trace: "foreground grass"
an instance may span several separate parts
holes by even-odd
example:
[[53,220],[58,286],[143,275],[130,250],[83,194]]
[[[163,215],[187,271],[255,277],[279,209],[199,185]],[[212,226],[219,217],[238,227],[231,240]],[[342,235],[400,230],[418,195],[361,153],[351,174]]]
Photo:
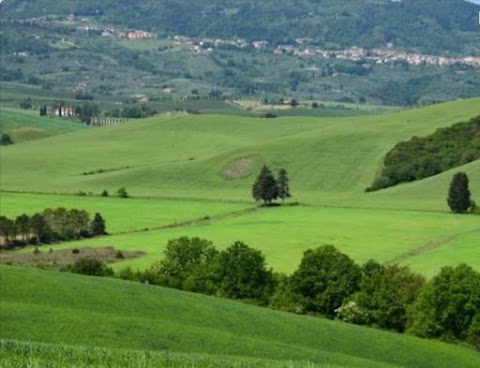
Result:
[[92,367],[143,368],[155,368],[159,367],[172,368],[276,368],[336,368],[332,365],[319,365],[307,362],[280,361],[257,359],[250,359],[241,357],[175,353],[169,352],[139,351],[57,345],[52,345],[30,342],[7,340],[0,340],[0,354],[2,358],[0,364],[1,368],[16,368],[21,367],[38,368],[77,367],[75,368]]
[[0,338],[8,340],[39,341],[50,344],[75,345],[134,350],[167,351],[194,354],[209,354],[236,357],[270,359],[285,361],[308,361],[322,366],[381,367],[478,367],[480,360],[478,353],[461,347],[312,317],[299,316],[224,300],[162,288],[117,280],[94,278],[56,272],[0,266],[1,297],[0,302]]

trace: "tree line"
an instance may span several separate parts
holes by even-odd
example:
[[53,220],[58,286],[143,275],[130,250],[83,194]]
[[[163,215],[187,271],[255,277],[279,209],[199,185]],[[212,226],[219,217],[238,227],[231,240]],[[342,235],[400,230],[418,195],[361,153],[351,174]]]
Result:
[[96,213],[92,220],[86,210],[58,208],[56,209],[47,209],[40,213],[36,213],[30,216],[26,214],[19,215],[14,219],[7,218],[6,216],[0,216],[0,234],[3,246],[8,247],[31,244],[47,244],[58,241],[65,241],[93,237],[107,234],[106,229],[105,221],[100,213]]
[[456,342],[462,341],[480,350],[480,274],[465,264],[454,267],[443,267],[439,274],[429,281],[405,267],[394,264],[385,265],[372,260],[360,265],[334,247],[329,245],[305,251],[299,266],[291,275],[275,273],[267,265],[263,254],[238,240],[224,250],[218,251],[212,242],[198,238],[181,237],[170,241],[167,245],[164,258],[144,271],[134,271],[128,267],[121,270],[119,274],[120,278],[221,297],[234,299],[295,313],[312,315],[424,337]]
[[458,166],[466,164],[480,158],[480,115],[467,122],[456,124],[450,127],[438,129],[434,134],[423,138],[415,137],[406,142],[398,143],[385,157],[383,169],[378,177],[367,191],[373,191],[393,186],[401,183],[414,181],[433,176]]

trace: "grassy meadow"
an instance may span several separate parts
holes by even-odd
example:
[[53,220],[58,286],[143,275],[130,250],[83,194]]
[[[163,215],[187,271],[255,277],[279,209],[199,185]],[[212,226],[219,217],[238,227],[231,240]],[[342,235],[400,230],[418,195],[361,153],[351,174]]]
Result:
[[[277,169],[284,166],[289,171],[294,197],[303,203],[344,205],[359,202],[368,207],[389,207],[389,195],[365,195],[364,191],[372,182],[381,164],[382,158],[397,142],[415,135],[426,135],[438,128],[448,126],[478,114],[480,99],[470,99],[391,114],[344,118],[294,117],[290,118],[260,119],[216,115],[158,117],[100,129],[94,129],[4,148],[1,155],[2,174],[0,180],[2,190],[57,193],[73,193],[80,191],[99,193],[103,189],[113,191],[122,186],[135,196],[149,196],[216,199],[249,201],[251,184],[260,166],[266,163]],[[434,179],[430,190],[443,193],[441,198],[425,203],[414,199],[395,201],[393,206],[411,209],[446,210],[443,181],[438,190],[434,188],[440,182]],[[414,190],[419,183],[395,188],[394,192]],[[237,170],[238,161],[249,159],[250,164]],[[478,181],[472,181],[473,193],[480,191]],[[474,173],[478,167],[478,162],[465,169]],[[225,173],[231,171],[235,174],[227,178]],[[83,175],[91,172],[98,172],[92,175]]]
[[152,200],[137,198],[124,199],[112,197],[83,197],[67,195],[44,195],[23,193],[8,193],[2,192],[0,196],[2,215],[13,218],[22,213],[30,215],[48,208],[64,207],[68,209],[76,208],[85,210],[90,213],[91,217],[98,211],[106,219],[107,231],[111,234],[148,230],[170,226],[176,226],[186,222],[203,220],[207,218],[221,217],[233,213],[242,212],[255,206],[249,204],[230,202],[156,199]]
[[[449,214],[446,199],[449,183],[454,172],[464,170],[470,175],[473,198],[480,196],[480,160],[428,179],[366,194],[363,190],[370,185],[386,152],[397,142],[415,135],[426,135],[437,129],[478,115],[479,98],[431,106],[419,109],[365,117],[328,119],[308,117],[261,119],[213,115],[157,117],[116,126],[89,130],[1,148],[1,214],[11,217],[55,207],[80,208],[92,213],[99,212],[107,219],[107,229],[113,236],[57,245],[58,248],[114,246],[120,250],[145,251],[148,256],[119,263],[115,267],[128,265],[144,269],[161,257],[168,240],[184,235],[205,237],[222,249],[238,239],[264,252],[270,265],[277,271],[290,272],[296,268],[304,249],[330,243],[362,263],[369,259],[406,264],[427,276],[432,276],[444,265],[453,265],[465,261],[480,270],[479,238],[480,224],[477,216],[454,216]],[[294,197],[302,206],[256,210],[250,196],[252,183],[259,168],[263,163],[288,169]],[[136,198],[125,199],[67,195],[81,191],[98,195],[105,188],[113,195],[120,186]]]
[[65,133],[69,133],[89,128],[85,125],[73,122],[65,119],[49,117],[40,117],[37,111],[22,110],[2,107],[0,110],[0,134],[9,134],[15,143],[19,143],[27,141],[39,139]]
[[[408,265],[414,270],[422,273],[428,277],[435,275],[443,265],[454,265],[467,261],[473,268],[480,269],[480,259],[477,246],[480,235],[480,225],[478,216],[454,216],[449,214],[412,211],[320,207],[300,206],[268,209],[250,210],[223,214],[206,220],[194,221],[179,226],[147,231],[143,231],[142,222],[137,223],[139,232],[133,232],[55,245],[55,249],[80,248],[84,246],[101,248],[109,245],[124,251],[145,251],[147,255],[139,258],[126,260],[115,264],[116,270],[128,266],[144,270],[163,257],[163,252],[169,240],[183,236],[198,236],[212,241],[221,249],[228,247],[235,241],[240,240],[264,253],[268,263],[274,270],[289,273],[296,269],[305,250],[327,244],[333,245],[360,263],[373,259],[384,262],[396,262]],[[32,248],[27,248],[24,252],[31,252]],[[135,224],[132,217],[131,228]],[[151,202],[154,209],[156,201]]]
[[[384,155],[399,141],[426,134],[479,114],[480,98],[415,109],[369,116],[322,118],[309,116],[268,119],[222,115],[186,115],[160,116],[109,127],[90,129],[63,120],[43,119],[22,111],[2,107],[1,130],[14,134],[15,130],[44,129],[47,133],[30,136],[24,133],[15,145],[0,148],[0,214],[11,218],[58,207],[85,209],[92,215],[98,211],[106,220],[108,236],[38,247],[43,252],[91,247],[98,251],[110,246],[122,251],[145,252],[143,257],[125,259],[112,265],[116,271],[127,266],[144,270],[161,258],[168,241],[181,236],[198,236],[212,241],[219,250],[238,240],[264,252],[269,267],[288,274],[297,268],[304,250],[330,243],[360,263],[373,259],[381,262],[405,264],[429,278],[437,274],[441,267],[465,262],[480,271],[480,216],[450,214],[445,200],[452,175],[461,170],[469,173],[472,196],[480,202],[480,160],[434,177],[372,193],[365,193],[381,166]],[[2,367],[112,366],[117,367],[309,367],[479,367],[479,354],[466,348],[313,317],[289,314],[220,299],[113,279],[101,279],[51,271],[0,265],[0,350]],[[288,169],[293,197],[283,207],[261,208],[251,200],[251,186],[262,164]],[[114,197],[119,187],[125,187],[131,198]],[[111,197],[99,197],[102,190],[107,190]],[[18,252],[33,252],[32,246]]]
[[[293,360],[292,367],[310,366],[300,362],[308,362],[323,367],[445,367],[460,366],[466,368],[480,365],[480,356],[475,352],[461,347],[313,317],[295,315],[205,296],[117,280],[101,279],[56,272],[0,266],[0,280],[2,292],[0,315],[2,322],[0,338],[4,340],[27,340],[51,344],[63,344],[58,350],[67,349],[69,345],[90,346],[118,349],[229,356],[235,361],[237,356],[242,357],[234,367],[256,367],[255,363],[241,365],[242,359],[252,358],[278,361],[278,364],[258,366],[285,367]],[[13,348],[2,341],[1,350],[7,352],[6,365],[12,359],[23,359],[22,355],[34,355],[39,348],[39,356],[52,356],[50,347],[33,346],[33,351],[26,345],[23,354],[10,354]],[[98,358],[98,353],[92,352],[87,358],[83,352],[83,362]],[[74,354],[65,360],[75,358]]]

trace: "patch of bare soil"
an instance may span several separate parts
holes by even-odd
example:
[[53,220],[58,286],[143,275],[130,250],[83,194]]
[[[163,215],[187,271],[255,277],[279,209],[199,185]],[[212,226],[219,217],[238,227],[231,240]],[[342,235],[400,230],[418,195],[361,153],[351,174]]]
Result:
[[251,157],[249,158],[242,158],[234,162],[227,167],[223,172],[223,177],[230,180],[235,180],[247,177],[251,174],[255,163],[255,159]]
[[83,258],[91,258],[103,261],[107,263],[111,263],[119,261],[143,256],[145,253],[140,251],[136,252],[120,251],[116,250],[112,247],[96,248],[87,247],[75,249],[67,249],[55,250],[47,245],[36,247],[28,247],[32,251],[27,253],[23,252],[9,250],[0,252],[0,263],[5,264],[40,267],[41,268],[49,268],[60,269],[72,264],[77,260]]

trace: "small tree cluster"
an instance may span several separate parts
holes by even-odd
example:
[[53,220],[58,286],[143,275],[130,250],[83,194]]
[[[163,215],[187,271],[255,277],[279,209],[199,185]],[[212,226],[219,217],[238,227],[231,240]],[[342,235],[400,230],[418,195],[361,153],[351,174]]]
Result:
[[183,237],[169,242],[165,251],[165,257],[154,265],[145,274],[137,273],[127,270],[122,271],[123,277],[144,280],[152,283],[174,288],[235,299],[250,300],[266,305],[274,289],[274,278],[271,270],[267,268],[263,254],[259,251],[253,249],[241,242],[236,242],[223,251],[218,251],[211,242],[198,238]]
[[41,213],[37,213],[31,216],[25,214],[18,216],[13,220],[4,216],[0,216],[0,235],[3,239],[3,242],[6,246],[32,244],[47,244],[55,241],[79,239],[106,234],[105,222],[102,216],[97,212],[92,222],[87,211],[75,209],[68,210],[64,208],[58,208],[56,209],[46,209]]
[[46,105],[44,105],[40,107],[40,116],[43,117],[48,116],[48,109]]
[[288,172],[284,169],[280,169],[277,180],[268,166],[264,165],[261,170],[252,188],[252,195],[255,200],[258,201],[262,200],[265,205],[271,205],[273,201],[279,198],[284,202],[285,199],[291,197],[289,185]]

